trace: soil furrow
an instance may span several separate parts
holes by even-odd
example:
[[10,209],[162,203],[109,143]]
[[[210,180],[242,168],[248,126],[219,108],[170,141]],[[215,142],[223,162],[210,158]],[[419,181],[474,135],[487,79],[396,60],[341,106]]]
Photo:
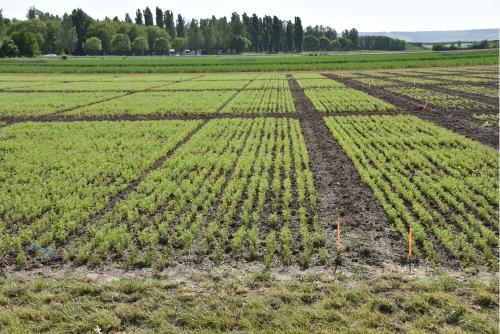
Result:
[[[316,112],[312,104],[301,89],[293,89],[293,94],[298,112],[308,114],[301,121],[302,133],[307,146],[310,160],[310,168],[313,173],[315,186],[319,195],[319,213],[320,223],[328,239],[332,240],[336,239],[336,222],[340,219],[343,242],[342,248],[344,252],[343,259],[353,263],[359,263],[375,265],[396,264],[401,263],[404,247],[403,239],[391,225],[386,216],[381,205],[377,202],[368,186],[363,183],[353,164],[339,145],[332,137],[323,120],[325,114]],[[291,80],[294,88],[299,86],[295,80]]]

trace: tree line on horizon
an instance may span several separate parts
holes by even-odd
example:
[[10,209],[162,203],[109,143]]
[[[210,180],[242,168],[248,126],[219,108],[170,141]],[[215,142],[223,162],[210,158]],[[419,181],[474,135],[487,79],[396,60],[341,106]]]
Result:
[[325,51],[376,50],[404,50],[407,45],[404,41],[383,36],[360,36],[355,28],[345,30],[339,35],[334,28],[315,25],[303,28],[301,18],[297,16],[293,20],[283,20],[275,16],[262,16],[233,13],[230,18],[213,16],[209,18],[187,20],[180,14],[175,15],[171,10],[164,11],[157,6],[154,12],[148,7],[143,10],[137,9],[133,18],[127,13],[122,20],[116,16],[112,19],[107,17],[103,20],[94,19],[78,7],[62,17],[30,7],[25,20],[9,19],[4,17],[0,8],[0,57],[14,57],[18,56],[35,57],[41,54],[102,55],[165,55],[172,49],[181,52],[187,49],[199,51],[204,54],[228,54],[246,52],[276,53],[281,52]]

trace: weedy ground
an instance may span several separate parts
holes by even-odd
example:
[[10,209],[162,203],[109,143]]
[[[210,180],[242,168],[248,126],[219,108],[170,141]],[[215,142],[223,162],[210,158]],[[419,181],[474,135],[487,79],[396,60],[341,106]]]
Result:
[[204,274],[198,273],[180,280],[170,279],[159,274],[150,278],[124,278],[108,281],[97,278],[23,278],[12,276],[0,277],[0,333],[49,332],[53,333],[120,332],[156,333],[160,332],[203,333],[223,332],[308,333],[388,333],[494,333],[498,333],[498,279],[495,275],[480,279],[461,279],[442,274],[423,277],[406,273],[387,273],[369,277],[359,274],[349,276],[326,274],[307,274],[295,279],[284,279],[268,272],[238,275],[228,275],[222,272],[208,272]]

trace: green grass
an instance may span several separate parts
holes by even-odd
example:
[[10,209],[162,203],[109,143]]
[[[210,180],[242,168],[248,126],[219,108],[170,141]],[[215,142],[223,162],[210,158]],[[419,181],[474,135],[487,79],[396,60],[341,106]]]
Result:
[[198,333],[235,332],[240,333],[312,333],[399,333],[403,332],[422,333],[498,333],[498,279],[483,282],[472,280],[461,281],[445,276],[416,278],[406,275],[385,275],[362,282],[349,279],[349,282],[319,275],[307,276],[290,281],[278,281],[271,274],[263,273],[239,277],[211,274],[195,277],[189,285],[164,279],[122,279],[109,283],[81,279],[59,278],[16,279],[0,277],[0,333],[46,332],[57,333],[95,333],[98,327],[103,332],[128,332],[155,333],[159,332]]
[[340,54],[321,56],[295,55],[259,56],[223,56],[154,58],[150,57],[142,57],[70,58],[66,60],[58,59],[5,59],[0,62],[0,72],[49,73],[134,73],[205,72],[293,71],[310,70],[322,71],[322,70],[394,68],[457,66],[489,64],[499,64],[498,50],[488,50],[484,51],[410,52],[394,52],[363,54]]

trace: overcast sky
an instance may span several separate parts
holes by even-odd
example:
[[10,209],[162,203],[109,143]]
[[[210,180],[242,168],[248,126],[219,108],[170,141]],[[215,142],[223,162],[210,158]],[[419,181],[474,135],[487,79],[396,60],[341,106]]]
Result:
[[237,1],[233,0],[193,0],[171,1],[131,0],[89,0],[85,1],[65,0],[1,0],[0,5],[6,17],[24,18],[29,7],[34,6],[38,9],[56,14],[62,14],[76,7],[80,7],[94,18],[114,17],[116,14],[121,20],[128,11],[133,19],[136,9],[148,6],[153,10],[157,5],[164,10],[171,9],[176,16],[179,12],[187,19],[214,16],[230,16],[232,12],[263,15],[276,15],[282,19],[291,19],[295,16],[301,16],[304,26],[317,24],[328,25],[339,30],[354,27],[363,32],[390,31],[458,30],[463,29],[499,28],[500,1],[496,0],[422,0],[418,1],[392,0],[353,0],[343,1],[321,0],[284,0],[280,1],[266,0]]

